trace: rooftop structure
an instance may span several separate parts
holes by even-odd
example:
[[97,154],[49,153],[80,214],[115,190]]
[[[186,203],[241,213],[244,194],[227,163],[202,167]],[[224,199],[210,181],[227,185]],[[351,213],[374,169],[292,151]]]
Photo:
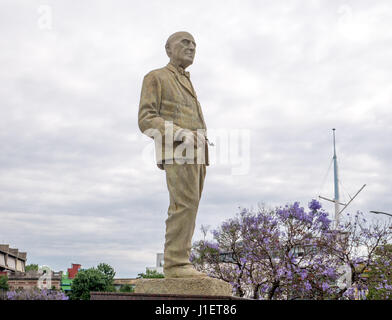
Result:
[[79,272],[81,268],[81,264],[72,264],[72,267],[67,269],[67,272],[64,274],[62,274],[61,283],[61,289],[64,291],[70,291],[71,289],[73,280],[78,272]]
[[68,276],[69,279],[73,279],[76,275],[80,269],[81,267],[81,265],[79,264],[72,264],[72,268],[68,268],[67,270]]
[[163,269],[164,259],[163,253],[157,253],[156,256],[156,263],[155,267],[146,267],[146,270],[153,271],[155,271],[159,273],[163,273]]
[[18,272],[24,272],[27,258],[27,252],[21,252],[15,248],[10,248],[8,244],[0,244],[0,271],[5,272],[11,273]]

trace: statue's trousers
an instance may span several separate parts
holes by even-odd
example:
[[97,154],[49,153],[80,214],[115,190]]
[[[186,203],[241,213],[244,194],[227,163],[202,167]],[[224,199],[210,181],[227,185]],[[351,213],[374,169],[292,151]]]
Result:
[[164,254],[164,269],[168,270],[172,268],[190,265],[189,259],[192,242],[192,237],[194,233],[196,217],[204,183],[206,172],[206,165],[202,164],[179,164],[174,162],[173,164],[164,164],[164,169],[166,173],[166,180],[170,198],[170,204],[168,210],[168,217],[166,221],[166,228]]

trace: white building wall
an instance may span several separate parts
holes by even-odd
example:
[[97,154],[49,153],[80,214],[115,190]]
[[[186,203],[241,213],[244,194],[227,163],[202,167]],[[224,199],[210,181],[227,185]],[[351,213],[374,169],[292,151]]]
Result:
[[15,269],[16,265],[15,258],[8,256],[7,262],[8,266],[8,268],[13,269]]

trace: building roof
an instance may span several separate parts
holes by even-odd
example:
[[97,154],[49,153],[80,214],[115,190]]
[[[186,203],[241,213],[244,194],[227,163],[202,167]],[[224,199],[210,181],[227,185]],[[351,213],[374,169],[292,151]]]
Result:
[[7,254],[8,256],[12,256],[20,260],[26,261],[27,259],[27,253],[25,252],[18,252],[20,251],[16,248],[11,248],[10,249],[9,244],[0,244],[0,253]]

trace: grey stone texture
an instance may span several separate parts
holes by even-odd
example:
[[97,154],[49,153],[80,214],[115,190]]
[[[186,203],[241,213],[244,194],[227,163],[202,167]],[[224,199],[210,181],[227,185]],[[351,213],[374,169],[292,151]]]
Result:
[[218,279],[207,277],[202,278],[190,278],[146,279],[140,279],[136,282],[135,293],[152,294],[169,294],[192,295],[222,296],[232,296],[232,286],[228,283]]

